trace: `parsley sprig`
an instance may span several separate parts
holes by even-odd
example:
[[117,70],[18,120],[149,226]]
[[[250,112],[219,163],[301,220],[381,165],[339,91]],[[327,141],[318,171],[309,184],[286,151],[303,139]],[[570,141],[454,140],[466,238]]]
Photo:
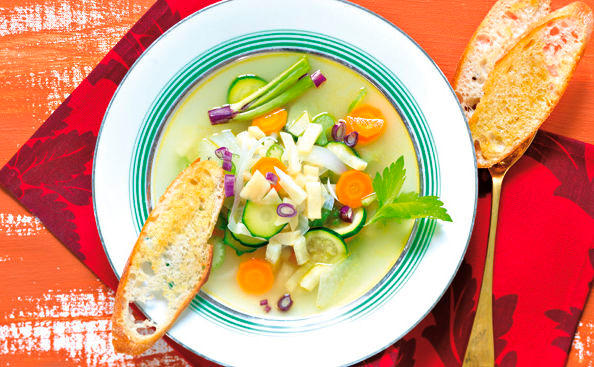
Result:
[[404,167],[404,159],[401,155],[401,157],[384,169],[382,174],[377,173],[372,182],[378,201],[378,208],[374,215],[369,219],[366,225],[376,222],[381,219],[386,219],[390,218],[398,220],[421,218],[427,218],[438,219],[451,222],[452,220],[450,216],[437,196],[419,196],[417,193],[411,192],[400,193],[406,176],[406,170]]

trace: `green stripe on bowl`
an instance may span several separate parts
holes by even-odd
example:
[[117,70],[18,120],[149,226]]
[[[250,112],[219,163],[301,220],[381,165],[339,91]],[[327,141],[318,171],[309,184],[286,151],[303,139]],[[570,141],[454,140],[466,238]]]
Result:
[[[130,207],[138,233],[149,214],[148,191],[148,176],[151,152],[157,142],[158,134],[169,113],[197,80],[223,63],[247,54],[278,49],[309,52],[337,59],[353,67],[375,84],[394,102],[408,127],[417,152],[421,181],[421,191],[423,195],[440,195],[439,166],[433,139],[424,116],[411,94],[398,78],[375,58],[354,46],[338,39],[317,33],[293,30],[275,30],[244,35],[219,44],[198,56],[178,72],[161,91],[145,118],[136,138],[130,170]],[[345,319],[360,317],[374,310],[389,300],[405,283],[417,266],[427,250],[436,227],[435,220],[423,219],[417,221],[408,249],[401,257],[396,267],[390,271],[383,281],[365,296],[339,309],[339,312],[331,312],[297,320],[273,320],[243,315],[228,309],[201,293],[192,302],[190,308],[210,321],[231,329],[252,333],[294,333],[328,326]]]

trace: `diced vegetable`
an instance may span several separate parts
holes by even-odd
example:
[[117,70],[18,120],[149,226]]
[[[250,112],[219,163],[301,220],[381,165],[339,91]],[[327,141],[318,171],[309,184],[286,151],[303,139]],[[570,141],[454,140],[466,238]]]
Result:
[[235,250],[236,254],[240,256],[245,253],[255,252],[258,249],[254,247],[249,247],[242,244],[232,237],[231,232],[227,229],[224,236],[223,243]]
[[240,263],[237,274],[237,281],[242,290],[247,293],[256,295],[265,293],[271,289],[274,283],[274,276],[271,265],[267,261],[259,259],[253,258]]
[[285,130],[295,137],[298,137],[302,135],[305,129],[310,123],[310,118],[308,112],[304,111],[297,119],[289,123],[285,126]]
[[319,169],[317,166],[307,165],[303,165],[303,173],[304,175],[314,177],[319,180]]
[[307,211],[307,218],[311,220],[317,219],[321,218],[321,211],[323,202],[322,197],[321,184],[318,182],[307,182],[305,186],[306,186],[307,200],[306,205]]
[[235,195],[234,191],[235,179],[235,175],[231,174],[226,174],[224,177],[224,187],[225,197],[230,197]]
[[306,273],[299,283],[301,287],[311,292],[318,284],[322,275],[331,270],[332,265],[324,264],[317,264]]
[[280,243],[270,242],[266,247],[266,255],[265,253],[266,260],[272,264],[276,264],[278,261],[280,257],[282,250],[282,246]]
[[347,133],[354,131],[358,132],[359,144],[367,144],[376,140],[385,131],[385,120],[383,115],[380,110],[369,105],[362,105],[353,109],[345,118],[347,129]]
[[261,201],[270,189],[270,184],[259,170],[258,170],[253,173],[251,178],[243,188],[240,193],[240,197],[245,200],[258,202]]
[[279,108],[281,109],[276,109],[269,113],[260,117],[254,119],[252,123],[252,127],[257,127],[264,133],[268,135],[274,132],[279,132],[285,125],[287,121],[287,110],[283,108]]
[[326,145],[331,137],[332,133],[332,127],[336,124],[336,120],[333,116],[326,112],[324,112],[317,115],[313,118],[312,123],[322,125],[322,132],[318,138],[315,144],[322,145]]
[[343,141],[345,145],[352,148],[357,144],[358,140],[358,133],[357,131],[353,131],[344,136]]
[[279,181],[273,186],[277,192],[281,189],[280,182],[282,178],[277,174],[275,169],[279,169],[285,173],[288,169],[279,159],[270,157],[263,157],[256,162],[251,169],[252,174],[257,171],[261,173],[264,177],[268,173],[273,173],[279,177]]
[[281,201],[280,197],[277,192],[273,187],[265,196],[260,202],[261,204],[270,205],[277,205],[281,203]]
[[347,146],[343,143],[335,142],[331,142],[326,145],[326,148],[332,152],[345,164],[353,169],[361,171],[365,170],[367,166],[367,162],[358,157],[357,153],[351,148]]
[[297,150],[299,154],[305,155],[310,153],[316,141],[322,132],[322,126],[318,124],[309,124],[305,129],[303,133],[299,138],[297,144]]
[[338,199],[342,204],[347,205],[353,208],[359,208],[362,204],[362,199],[373,192],[372,180],[371,180],[370,176],[363,172],[355,170],[349,170],[341,175],[336,185],[336,192]]
[[257,126],[249,126],[247,130],[250,135],[254,137],[256,139],[260,139],[266,136],[266,134]]
[[349,106],[348,111],[349,113],[360,104],[365,97],[367,93],[367,89],[365,87],[361,87],[358,94]]
[[280,179],[279,183],[280,185],[294,202],[297,205],[301,204],[306,198],[306,193],[291,177],[281,170],[275,167],[276,172]]
[[265,80],[255,75],[249,74],[245,74],[237,77],[233,80],[228,90],[227,97],[227,103],[232,104],[236,103],[242,100],[267,84]]
[[306,244],[308,254],[313,262],[330,264],[336,262],[338,258],[339,258],[345,254],[347,250],[346,244],[340,235],[331,229],[325,228],[317,228],[311,230],[305,234]]
[[264,205],[256,203],[252,201],[248,201],[245,206],[243,214],[242,220],[248,230],[253,236],[268,239],[275,235],[283,229],[285,225],[276,225],[275,220],[277,215],[276,210],[276,206],[272,205]]
[[314,145],[312,149],[311,153],[303,157],[303,161],[311,163],[321,167],[324,167],[337,174],[341,174],[347,170],[346,165],[332,152],[326,148]]
[[284,153],[284,148],[279,144],[274,143],[270,146],[267,151],[266,154],[267,157],[275,158],[281,160]]
[[364,226],[367,218],[367,213],[365,208],[361,207],[353,210],[352,218],[351,222],[340,221],[334,225],[330,225],[329,228],[333,230],[344,238],[344,239],[349,238],[360,232]]
[[280,132],[280,136],[282,141],[285,148],[285,155],[284,159],[288,162],[289,167],[288,172],[293,174],[301,171],[301,167],[297,148],[291,135],[287,133]]

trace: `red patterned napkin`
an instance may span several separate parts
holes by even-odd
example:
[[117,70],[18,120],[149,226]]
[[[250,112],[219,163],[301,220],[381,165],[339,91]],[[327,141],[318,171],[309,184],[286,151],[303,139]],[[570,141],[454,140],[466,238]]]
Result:
[[[594,272],[594,147],[586,144],[540,131],[526,155],[507,175],[503,189],[494,270],[494,324],[496,361],[499,366],[562,366],[566,359]],[[124,37],[69,97],[0,171],[0,184],[44,223],[47,228],[101,279],[114,289],[117,281],[107,261],[97,233],[91,199],[91,171],[94,148],[100,124],[110,99],[128,69],[143,51],[162,33],[184,17],[214,1],[159,0]],[[475,228],[467,254],[453,283],[429,316],[400,341],[361,364],[367,366],[460,366],[472,325],[484,263],[490,212],[490,181],[488,172],[480,170],[480,195]],[[212,364],[180,349],[196,365],[203,366]]]

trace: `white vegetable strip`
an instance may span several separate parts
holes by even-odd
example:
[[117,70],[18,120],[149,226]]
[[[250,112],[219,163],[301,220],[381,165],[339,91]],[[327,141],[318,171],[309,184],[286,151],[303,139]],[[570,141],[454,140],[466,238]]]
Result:
[[311,291],[319,284],[321,276],[326,273],[331,269],[331,266],[326,264],[316,264],[312,269],[307,272],[300,282],[300,286],[306,290]]
[[322,197],[321,184],[318,182],[306,182],[307,204],[307,214],[306,214],[309,219],[321,219]]
[[341,174],[347,170],[346,166],[334,153],[327,149],[316,145],[314,145],[311,152],[307,155],[302,158],[304,161],[312,163],[318,166],[326,168],[338,174]]
[[285,289],[290,292],[293,292],[298,285],[303,276],[313,267],[313,264],[305,264],[297,269],[290,278],[286,281],[285,285]]
[[334,197],[329,193],[328,192],[325,185],[321,184],[321,188],[323,200],[323,206],[321,206],[325,209],[330,210],[333,208],[334,204]]
[[333,145],[329,145],[329,150],[335,154],[342,162],[353,169],[361,171],[365,170],[367,166],[367,162],[360,158],[350,153],[348,153],[344,150],[337,147]]
[[301,265],[309,261],[309,254],[307,250],[305,237],[303,236],[299,236],[293,243],[293,249],[295,254],[296,260],[298,265]]
[[285,150],[285,155],[288,162],[288,169],[290,173],[297,173],[301,170],[299,158],[297,148],[295,144],[291,135],[284,132],[280,132],[281,139],[283,143]]
[[234,154],[240,154],[241,150],[239,146],[236,138],[233,133],[229,130],[225,130],[219,133],[213,134],[210,138],[210,140],[219,147],[225,147]]
[[308,124],[302,136],[298,138],[297,146],[297,150],[299,154],[309,154],[312,150],[313,146],[318,138],[322,132],[322,125],[318,124]]
[[279,243],[273,242],[269,242],[269,243],[266,247],[266,254],[265,256],[266,260],[272,264],[276,264],[278,261],[280,257],[282,249],[282,245]]
[[337,201],[338,201],[338,199],[335,190],[335,185],[333,185],[330,183],[330,179],[328,178],[327,180],[326,187],[329,194]]
[[266,136],[266,134],[257,126],[249,126],[247,130],[250,134],[250,135],[256,139],[260,139]]
[[297,205],[301,204],[306,198],[306,194],[304,190],[288,175],[281,170],[276,167],[275,166],[275,170],[280,180],[279,181],[280,186],[286,191],[289,196],[295,203]]

